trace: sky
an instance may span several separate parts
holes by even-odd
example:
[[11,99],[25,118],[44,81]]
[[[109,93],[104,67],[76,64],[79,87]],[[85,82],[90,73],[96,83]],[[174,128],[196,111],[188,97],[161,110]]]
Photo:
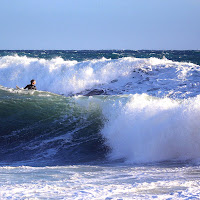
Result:
[[157,50],[200,50],[200,0],[0,0],[0,50],[8,49],[13,50],[17,49],[21,50],[28,49],[41,50],[39,49],[64,50],[82,50],[91,49],[95,50],[102,49],[125,49],[138,50],[142,49]]

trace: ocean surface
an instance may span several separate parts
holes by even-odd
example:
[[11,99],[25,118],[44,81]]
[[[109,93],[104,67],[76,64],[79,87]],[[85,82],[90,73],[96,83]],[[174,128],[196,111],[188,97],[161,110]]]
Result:
[[[123,50],[79,51],[26,51],[22,50],[16,51],[0,50],[0,199],[107,199],[199,199],[200,195],[200,57],[200,51],[151,51],[143,50],[139,51]],[[32,79],[36,80],[37,91],[22,90]],[[22,88],[16,90],[16,85]]]

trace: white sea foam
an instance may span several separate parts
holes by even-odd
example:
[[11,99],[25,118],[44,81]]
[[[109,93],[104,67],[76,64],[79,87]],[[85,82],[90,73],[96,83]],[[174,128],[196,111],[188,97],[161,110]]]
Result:
[[127,162],[133,163],[142,162],[149,162],[178,159],[176,160],[195,159],[200,159],[200,125],[199,121],[200,117],[200,96],[186,100],[174,100],[167,98],[160,99],[151,97],[145,94],[141,95],[134,95],[126,105],[116,109],[116,113],[108,117],[109,120],[102,131],[103,134],[107,140],[107,144],[111,147],[112,151],[109,158],[116,159],[125,158]]
[[159,98],[150,96],[146,94],[139,95],[138,93],[134,95],[106,96],[99,96],[87,98],[88,97],[76,97],[76,103],[89,109],[94,108],[100,108],[105,119],[105,124],[101,132],[111,150],[109,158],[113,160],[120,159],[124,159],[128,163],[141,163],[156,162],[168,160],[200,160],[200,125],[199,121],[200,117],[200,96],[187,99],[181,99]]
[[154,167],[148,166],[144,167],[116,166],[93,166],[82,165],[78,166],[54,167],[30,167],[26,167],[0,168],[1,175],[0,176],[0,199],[7,199],[84,199],[150,199],[154,198],[163,199],[179,199],[198,198],[200,197],[199,186],[200,182],[198,177],[199,167],[174,168],[162,167]]
[[57,58],[49,60],[34,58],[29,58],[25,56],[21,57],[16,55],[17,56],[5,56],[0,58],[0,85],[13,88],[17,85],[20,87],[25,87],[29,82],[33,78],[37,80],[37,86],[39,90],[47,91],[59,94],[63,94],[67,95],[83,92],[86,90],[99,89],[106,91],[106,94],[120,94],[141,93],[143,92],[151,94],[175,95],[181,93],[181,95],[185,96],[188,89],[193,96],[198,89],[199,85],[198,77],[199,78],[200,66],[189,63],[185,63],[175,62],[165,59],[150,58],[146,59],[132,58],[130,57],[111,60],[105,58],[79,62],[75,61],[64,60],[61,58]]

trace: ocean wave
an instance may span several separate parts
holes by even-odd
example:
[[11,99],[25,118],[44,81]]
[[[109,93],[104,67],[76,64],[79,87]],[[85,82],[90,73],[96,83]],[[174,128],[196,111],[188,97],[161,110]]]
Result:
[[0,118],[1,124],[0,128],[1,164],[6,164],[21,163],[21,165],[29,165],[30,163],[33,165],[63,165],[73,163],[88,162],[104,158],[107,150],[103,142],[104,140],[100,133],[100,131],[103,125],[103,118],[98,107],[92,106],[86,107],[81,105],[76,98],[66,97],[47,93],[47,95],[41,95],[40,93],[34,94],[15,93],[5,90],[0,90]]
[[158,96],[162,97],[167,95],[171,97],[186,97],[195,96],[198,94],[200,70],[199,66],[191,63],[178,62],[174,62],[165,58],[161,59],[155,58],[136,58],[130,57],[115,59],[106,59],[106,58],[81,61],[80,62],[76,61],[64,60],[59,57],[49,60],[40,58],[29,58],[25,56],[5,56],[0,58],[0,85],[14,89],[17,84],[21,88],[26,86],[33,78],[37,80],[37,88],[40,90],[52,92],[58,94],[64,94],[65,96],[78,94],[89,95],[102,94],[109,95],[124,94],[147,93],[150,95]]
[[199,131],[200,127],[199,122],[200,115],[199,104],[200,96],[187,99],[176,99],[152,97],[147,94],[98,96],[89,97],[83,96],[68,97],[46,93],[47,95],[18,94],[3,90],[4,95],[0,95],[0,115],[1,125],[0,130],[1,158],[1,162],[6,164],[19,162],[27,166],[29,162],[31,165],[63,165],[71,163],[95,162],[102,161],[110,162],[118,160],[124,161],[128,163],[141,163],[158,162],[168,160],[191,160],[200,158],[200,136]]

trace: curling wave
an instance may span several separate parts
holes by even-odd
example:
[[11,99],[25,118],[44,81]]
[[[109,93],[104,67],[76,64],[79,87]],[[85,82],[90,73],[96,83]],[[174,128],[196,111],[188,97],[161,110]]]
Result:
[[81,96],[73,97],[66,97],[43,92],[29,93],[14,93],[4,87],[4,90],[0,90],[0,119],[1,123],[0,132],[1,164],[18,163],[36,165],[62,165],[76,163],[105,161],[109,162],[115,160],[124,160],[129,163],[138,163],[155,162],[167,160],[177,160],[200,159],[200,127],[199,123],[200,115],[199,96],[185,100],[153,97],[146,94],[98,96],[88,97]]
[[103,119],[100,110],[92,105],[88,105],[88,107],[82,106],[78,99],[76,98],[65,97],[48,93],[35,91],[16,93],[5,88],[0,90],[0,120],[1,124],[0,129],[0,150],[1,164],[8,164],[19,163],[23,165],[63,165],[71,163],[89,162],[91,161],[100,160],[104,158],[107,150],[103,142],[104,140],[100,133],[103,123]]

